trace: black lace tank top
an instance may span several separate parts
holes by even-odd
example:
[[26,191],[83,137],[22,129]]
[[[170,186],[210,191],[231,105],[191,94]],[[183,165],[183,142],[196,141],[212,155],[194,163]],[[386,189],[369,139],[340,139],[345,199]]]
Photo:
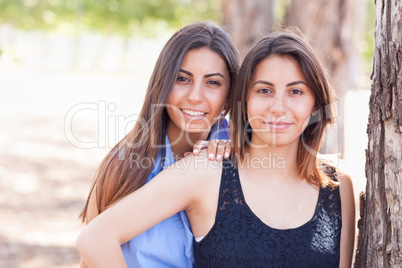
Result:
[[[339,188],[320,188],[318,201],[314,215],[308,222],[297,228],[282,230],[271,228],[261,221],[246,204],[239,179],[238,171],[229,161],[225,160],[222,174],[217,213],[214,225],[206,236],[199,242],[194,241],[194,247],[195,263],[197,268],[212,267],[300,267],[321,267],[326,268],[339,267],[341,224],[341,204]],[[323,170],[330,176],[336,180],[335,169],[327,167]]]

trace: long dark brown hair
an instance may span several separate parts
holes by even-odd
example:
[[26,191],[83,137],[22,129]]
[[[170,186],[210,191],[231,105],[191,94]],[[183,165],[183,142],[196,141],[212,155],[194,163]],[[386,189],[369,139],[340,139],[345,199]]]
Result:
[[333,118],[334,114],[333,107],[334,99],[335,95],[329,83],[325,72],[313,50],[307,42],[303,40],[302,34],[297,34],[290,31],[284,31],[284,32],[273,34],[262,39],[254,45],[245,58],[240,69],[236,84],[232,94],[230,103],[231,127],[232,141],[234,145],[233,156],[243,160],[247,151],[248,141],[251,141],[252,130],[248,121],[246,108],[247,94],[252,82],[255,69],[258,64],[269,56],[274,55],[293,59],[299,63],[303,74],[309,87],[312,91],[315,99],[315,105],[316,115],[311,116],[309,123],[299,139],[299,145],[297,151],[297,160],[298,172],[300,176],[307,179],[310,183],[324,187],[327,185],[333,186],[337,184],[321,171],[320,165],[323,161],[317,158],[317,153],[321,145],[325,129],[328,124],[333,123]]
[[229,35],[213,23],[199,22],[184,27],[177,31],[167,42],[160,54],[149,82],[144,103],[137,122],[134,127],[111,151],[103,160],[98,169],[85,206],[80,216],[84,222],[88,215],[88,207],[91,196],[95,193],[97,209],[99,214],[112,204],[144,185],[154,166],[152,165],[146,168],[135,165],[130,165],[130,159],[134,154],[137,159],[145,159],[155,163],[159,150],[160,145],[164,144],[168,119],[165,105],[171,93],[176,80],[184,57],[189,50],[205,47],[219,54],[226,64],[230,77],[230,92],[234,84],[238,68],[238,54]]

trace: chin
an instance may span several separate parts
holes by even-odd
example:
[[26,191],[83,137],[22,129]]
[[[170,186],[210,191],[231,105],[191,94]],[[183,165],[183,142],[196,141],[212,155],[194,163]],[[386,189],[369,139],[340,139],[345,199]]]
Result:
[[184,128],[182,128],[182,131],[190,133],[200,133],[208,131],[210,131],[211,128],[212,127],[205,124],[201,125],[195,124],[193,124]]
[[204,133],[210,130],[209,128],[192,128],[190,129],[182,129],[183,132],[190,134]]

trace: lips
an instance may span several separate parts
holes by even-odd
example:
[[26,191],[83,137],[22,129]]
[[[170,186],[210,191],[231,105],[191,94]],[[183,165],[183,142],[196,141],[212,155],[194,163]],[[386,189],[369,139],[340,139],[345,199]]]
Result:
[[291,126],[292,124],[293,123],[283,122],[274,122],[270,121],[272,122],[263,122],[267,125],[272,129],[275,130],[283,130]]
[[197,111],[186,109],[180,109],[184,114],[192,117],[200,117],[206,115],[207,113],[199,111]]

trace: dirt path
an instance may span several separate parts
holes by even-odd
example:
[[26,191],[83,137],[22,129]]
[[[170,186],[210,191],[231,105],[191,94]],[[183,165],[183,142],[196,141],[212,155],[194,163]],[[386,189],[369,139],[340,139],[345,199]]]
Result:
[[[73,146],[67,141],[64,135],[64,116],[47,117],[41,116],[8,116],[0,118],[2,129],[0,137],[1,144],[0,153],[0,267],[78,267],[79,255],[74,246],[76,237],[82,226],[78,218],[79,213],[83,206],[93,174],[103,154],[103,150],[85,149],[80,149]],[[74,132],[80,135],[95,135],[90,132],[97,128],[88,122],[80,122]]]
[[[0,69],[0,82],[2,93],[0,100],[0,268],[10,268],[79,267],[79,255],[75,247],[75,240],[82,226],[78,216],[84,204],[93,177],[98,165],[111,146],[118,140],[110,136],[117,131],[123,132],[126,126],[122,124],[113,128],[107,128],[104,118],[113,119],[132,114],[142,101],[145,77],[93,73],[61,72],[8,67]],[[75,106],[87,103],[90,106],[83,106],[82,110],[71,115],[71,133],[78,140],[84,142],[108,138],[104,145],[91,149],[78,148],[70,143],[65,132],[65,118]],[[116,109],[111,112],[113,104]]]

